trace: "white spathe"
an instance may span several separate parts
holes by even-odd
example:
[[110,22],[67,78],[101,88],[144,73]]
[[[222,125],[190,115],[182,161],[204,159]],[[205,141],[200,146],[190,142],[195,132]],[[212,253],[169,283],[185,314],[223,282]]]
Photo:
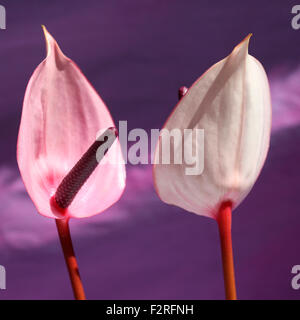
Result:
[[[155,152],[155,164],[153,170],[156,191],[162,201],[182,208],[200,215],[216,218],[220,204],[224,201],[232,201],[233,208],[237,207],[248,194],[258,177],[265,161],[269,146],[271,126],[271,106],[269,84],[264,69],[258,60],[248,54],[249,34],[232,52],[229,56],[214,65],[196,81],[176,106],[164,126],[166,130],[179,129],[183,132],[184,129],[204,129],[204,169],[201,175],[187,175],[185,169],[190,166],[183,164],[159,164],[162,137],[161,133]],[[178,148],[171,139],[171,149]],[[196,144],[194,140],[193,148],[195,152]]]

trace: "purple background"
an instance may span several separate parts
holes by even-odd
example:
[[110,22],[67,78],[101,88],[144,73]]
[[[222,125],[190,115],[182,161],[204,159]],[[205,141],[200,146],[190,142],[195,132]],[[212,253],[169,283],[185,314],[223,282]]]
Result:
[[[37,214],[20,180],[15,157],[16,142],[25,87],[33,71],[45,56],[45,45],[40,25],[44,24],[57,40],[65,54],[76,62],[107,104],[115,120],[128,120],[129,129],[137,127],[147,129],[161,127],[177,101],[177,88],[182,85],[190,85],[210,66],[224,57],[249,33],[253,33],[249,51],[263,63],[270,78],[273,103],[273,131],[269,155],[262,173],[250,195],[233,214],[233,233],[238,297],[242,299],[299,299],[300,292],[291,288],[291,267],[300,263],[299,169],[300,153],[300,32],[291,28],[291,9],[295,2],[286,0],[260,1],[171,0],[33,1],[1,0],[7,11],[7,31],[0,30],[0,145],[0,264],[5,266],[7,271],[7,291],[0,291],[0,299],[72,299],[72,294],[54,222]],[[224,294],[218,232],[216,222],[161,203],[152,187],[151,166],[127,166],[127,188],[121,200],[107,211],[92,218],[71,221],[71,231],[88,299],[224,299]]]

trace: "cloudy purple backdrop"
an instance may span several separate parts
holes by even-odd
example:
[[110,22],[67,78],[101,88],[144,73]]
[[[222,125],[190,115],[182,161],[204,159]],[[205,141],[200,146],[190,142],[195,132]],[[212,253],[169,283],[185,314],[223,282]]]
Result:
[[[300,197],[299,190],[300,168],[300,32],[291,28],[291,9],[295,2],[284,0],[263,1],[165,0],[139,0],[33,1],[1,0],[0,4],[5,5],[7,12],[7,31],[0,30],[0,146],[0,264],[5,266],[7,271],[7,291],[0,291],[0,299],[70,299],[72,294],[54,222],[37,214],[20,180],[15,157],[16,142],[25,87],[34,69],[45,56],[45,46],[40,25],[45,24],[58,41],[63,51],[77,63],[107,104],[115,120],[128,120],[129,129],[137,127],[147,129],[160,128],[176,103],[178,86],[190,85],[210,66],[230,53],[233,47],[249,33],[253,33],[249,51],[263,63],[270,78],[273,103],[273,131],[269,156],[260,178],[249,196],[233,214],[233,235],[238,293],[240,299],[300,299],[300,292],[291,288],[291,266],[300,263]],[[224,299],[224,294],[218,233],[216,222],[161,203],[154,191],[150,166],[127,166],[127,187],[122,199],[109,210],[92,218],[71,221],[71,229],[87,296],[91,299]]]

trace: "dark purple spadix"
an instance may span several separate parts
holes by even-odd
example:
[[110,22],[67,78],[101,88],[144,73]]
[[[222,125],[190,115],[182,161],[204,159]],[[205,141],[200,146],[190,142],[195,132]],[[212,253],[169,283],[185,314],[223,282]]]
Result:
[[179,88],[178,91],[178,98],[179,100],[187,93],[188,89],[187,87],[183,86]]
[[80,189],[101,161],[117,137],[119,133],[115,127],[112,127],[107,129],[104,133],[97,138],[97,139],[83,155],[81,158],[64,178],[58,187],[52,201],[55,200],[55,204],[62,209],[66,209],[71,203]]

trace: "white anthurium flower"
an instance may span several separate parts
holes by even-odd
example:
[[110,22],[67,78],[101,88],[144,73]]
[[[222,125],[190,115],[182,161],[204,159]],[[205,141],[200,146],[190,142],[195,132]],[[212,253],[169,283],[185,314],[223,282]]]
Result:
[[[232,203],[232,208],[236,208],[248,194],[258,177],[265,161],[269,146],[271,126],[271,106],[268,80],[264,69],[258,60],[248,54],[249,35],[238,45],[234,49],[230,55],[214,65],[196,81],[179,102],[163,127],[170,132],[174,129],[179,129],[182,133],[187,129],[191,129],[195,138],[197,129],[204,129],[204,148],[200,145],[202,140],[193,141],[192,147],[193,153],[183,155],[186,161],[179,165],[174,161],[169,164],[164,164],[160,161],[161,155],[166,151],[163,147],[164,130],[161,132],[154,157],[154,178],[156,190],[161,200],[169,204],[175,205],[194,213],[216,219],[221,204],[228,201]],[[203,157],[204,167],[201,174],[188,175],[186,169],[192,167],[186,163],[192,163],[192,156],[197,154],[197,149],[202,151],[198,156]],[[170,150],[181,153],[179,146],[173,139]]]

